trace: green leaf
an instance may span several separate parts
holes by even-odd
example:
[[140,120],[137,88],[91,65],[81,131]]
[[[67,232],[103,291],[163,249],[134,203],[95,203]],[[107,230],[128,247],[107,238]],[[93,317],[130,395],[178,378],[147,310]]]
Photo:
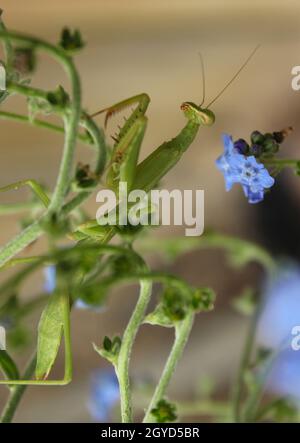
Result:
[[47,99],[50,104],[56,106],[63,108],[67,105],[69,104],[70,98],[69,100],[69,95],[67,93],[61,85],[59,85],[56,89],[55,91],[51,91],[47,93]]
[[105,336],[103,342],[102,348],[100,348],[95,344],[93,342],[93,347],[96,352],[102,357],[106,359],[108,361],[115,366],[117,365],[118,357],[121,346],[121,338],[117,336],[116,336],[112,339],[108,338],[110,337]]
[[71,52],[71,53],[80,49],[84,47],[84,44],[80,31],[76,29],[73,33],[69,28],[64,28],[62,31],[59,44],[61,47],[67,51]]
[[167,423],[174,422],[177,418],[176,410],[176,406],[172,403],[171,403],[164,399],[161,399],[157,404],[157,406],[151,410],[151,413],[157,423]]
[[0,368],[3,373],[6,377],[7,379],[12,380],[18,380],[20,377],[18,369],[15,363],[8,353],[4,350],[0,350]]
[[252,315],[254,312],[257,301],[255,296],[255,292],[252,288],[248,287],[246,287],[242,294],[233,300],[232,303],[233,308],[241,314],[248,316]]
[[52,295],[46,307],[43,312],[39,323],[38,334],[37,363],[35,373],[37,379],[46,379],[48,376],[57,356],[62,337],[63,327],[63,316],[64,306],[63,295],[57,292]]
[[144,322],[146,324],[154,325],[166,327],[173,327],[174,325],[172,321],[170,319],[168,315],[166,315],[164,308],[162,304],[163,303],[159,303],[153,312],[150,313],[145,317]]
[[112,343],[110,339],[108,338],[110,337],[105,336],[105,337],[103,341],[103,347],[105,351],[111,351],[112,345]]

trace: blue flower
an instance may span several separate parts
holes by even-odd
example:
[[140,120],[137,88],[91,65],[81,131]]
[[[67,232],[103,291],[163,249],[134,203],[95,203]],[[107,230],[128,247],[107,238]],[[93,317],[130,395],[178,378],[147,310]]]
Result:
[[241,141],[237,144],[233,143],[232,137],[227,134],[223,134],[224,152],[216,161],[217,168],[223,173],[225,181],[225,187],[227,191],[231,189],[234,183],[239,183],[243,186],[244,193],[250,203],[257,203],[263,200],[265,189],[269,188],[274,185],[274,180],[270,175],[268,171],[263,164],[257,162],[256,158],[253,156],[246,156],[241,154]]
[[119,393],[119,386],[117,376],[113,370],[104,370],[95,372],[92,376],[91,383],[91,389],[89,402],[88,404],[89,410],[94,420],[97,421],[104,422],[109,420],[112,411],[119,401],[120,394]]
[[[274,349],[279,348],[285,339],[291,337],[291,330],[296,325],[300,325],[300,267],[298,264],[290,263],[282,265],[278,270],[275,277],[267,282],[264,292],[264,304],[258,324],[257,333],[258,340],[263,346]],[[299,374],[300,377],[300,369]]]
[[300,376],[299,372],[300,364],[300,352],[289,348],[287,348],[280,352],[273,365],[266,382],[266,389],[269,391],[281,396],[290,398],[296,406],[300,407]]
[[267,282],[264,293],[264,304],[258,322],[256,340],[260,346],[273,350],[276,356],[268,376],[266,384],[267,389],[278,394],[288,396],[292,396],[296,401],[300,400],[300,351],[296,351],[292,349],[291,344],[294,337],[291,330],[296,326],[300,325],[300,266],[297,264],[285,264],[278,271],[275,277],[271,280]]
[[44,270],[44,275],[45,277],[44,288],[47,293],[51,293],[55,290],[56,286],[56,267],[53,265],[45,267]]
[[237,150],[235,150],[233,142],[232,137],[227,134],[223,134],[224,153],[216,161],[216,165],[219,170],[223,173],[225,181],[225,185],[226,191],[229,191],[232,187],[233,184],[239,181],[238,178],[237,167],[239,162],[243,156],[239,154]]
[[106,311],[107,309],[108,308],[102,305],[98,306],[93,306],[87,303],[80,299],[77,299],[74,305],[75,307],[76,308],[82,310],[92,310],[97,313],[102,313]]

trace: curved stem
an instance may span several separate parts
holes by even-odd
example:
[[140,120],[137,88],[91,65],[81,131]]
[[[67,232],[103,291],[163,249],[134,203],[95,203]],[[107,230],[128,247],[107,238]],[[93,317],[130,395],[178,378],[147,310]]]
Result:
[[[79,77],[72,61],[61,48],[53,46],[41,40],[15,33],[0,31],[0,39],[8,40],[30,44],[37,49],[41,49],[48,53],[61,63],[68,74],[71,82],[72,96],[70,107],[71,112],[70,116],[64,118],[65,130],[65,141],[63,155],[58,176],[57,181],[50,204],[45,216],[60,209],[62,205],[68,189],[77,135],[77,129],[80,117],[81,107],[81,89]],[[0,265],[3,264],[13,256],[41,235],[42,229],[39,223],[35,222],[7,244],[0,251]]]
[[[0,420],[1,423],[10,423],[14,416],[16,410],[25,391],[27,386],[25,385],[18,385],[11,387],[10,395],[2,414]],[[29,362],[27,367],[23,375],[23,379],[30,379],[34,373],[36,362],[36,355],[35,353]]]
[[128,324],[124,333],[116,367],[116,372],[118,377],[120,390],[121,414],[123,424],[132,422],[132,404],[129,373],[129,366],[132,348],[138,329],[144,318],[145,312],[151,296],[152,288],[152,282],[141,280],[140,285],[140,293],[138,301]]
[[140,250],[145,251],[166,252],[172,258],[177,255],[194,250],[210,248],[221,248],[230,254],[232,258],[238,257],[239,264],[242,265],[250,261],[254,261],[261,264],[268,272],[273,272],[276,266],[275,260],[273,258],[266,250],[259,245],[246,240],[213,232],[208,232],[200,237],[161,239],[157,240],[153,239],[149,240],[145,239],[142,240]]
[[152,411],[160,400],[164,397],[167,388],[175,370],[178,362],[182,354],[190,333],[193,324],[194,318],[194,314],[195,313],[191,312],[176,326],[175,331],[175,340],[171,351],[160,379],[145,415],[143,422],[148,423],[153,422]]

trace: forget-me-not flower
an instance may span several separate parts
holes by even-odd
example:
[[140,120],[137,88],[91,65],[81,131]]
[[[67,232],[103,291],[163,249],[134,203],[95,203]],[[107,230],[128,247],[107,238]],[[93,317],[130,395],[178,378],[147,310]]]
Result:
[[241,154],[243,146],[240,140],[234,144],[231,136],[227,134],[223,134],[224,152],[216,161],[217,168],[223,173],[225,181],[225,187],[228,192],[231,189],[233,184],[237,183],[241,184],[245,195],[250,203],[257,203],[263,200],[265,189],[269,188],[274,185],[274,180],[270,175],[268,171],[263,164],[259,163],[253,155],[248,156]]

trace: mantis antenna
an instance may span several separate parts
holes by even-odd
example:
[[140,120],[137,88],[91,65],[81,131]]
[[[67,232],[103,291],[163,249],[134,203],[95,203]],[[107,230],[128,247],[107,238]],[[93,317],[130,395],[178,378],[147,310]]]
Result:
[[235,74],[231,79],[222,89],[212,101],[208,104],[206,108],[210,107],[223,93],[233,82],[238,76],[243,69],[244,69],[256,52],[259,49],[260,45],[257,45],[244,62]]
[[201,64],[202,82],[202,100],[200,106],[199,104],[200,108],[203,104],[205,100],[205,70],[203,57],[201,52],[199,52],[199,55]]

